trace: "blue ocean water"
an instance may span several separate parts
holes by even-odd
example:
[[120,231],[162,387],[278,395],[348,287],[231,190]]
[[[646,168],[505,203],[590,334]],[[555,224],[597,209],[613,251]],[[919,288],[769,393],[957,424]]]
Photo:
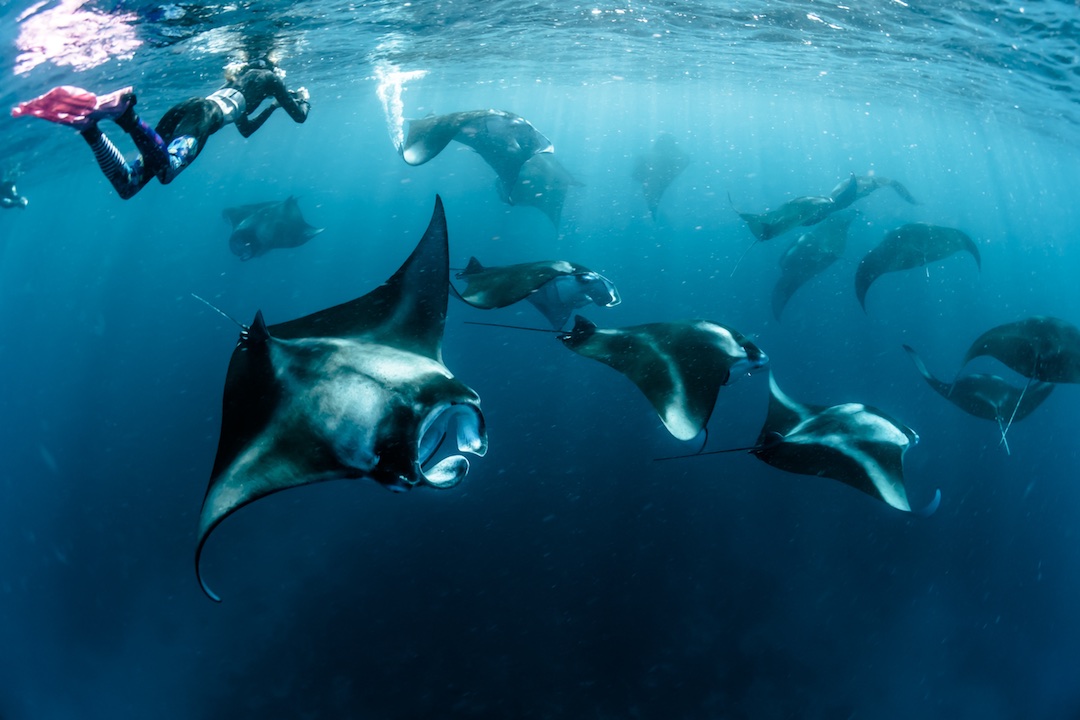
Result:
[[[141,115],[153,121],[178,100],[218,89],[225,63],[267,49],[313,98],[309,122],[297,126],[279,112],[249,140],[226,127],[177,180],[120,201],[75,132],[39,121],[3,117],[4,166],[19,165],[27,209],[0,211],[0,437],[0,718],[783,718],[1080,718],[1077,388],[1065,384],[1010,433],[1007,455],[994,424],[964,414],[927,387],[900,347],[915,346],[938,376],[952,378],[971,340],[992,326],[1039,314],[1079,323],[1076,187],[1080,186],[1075,40],[1080,13],[1073,3],[874,3],[756,2],[734,10],[709,3],[330,2],[150,3],[17,0],[0,6],[0,98],[5,108],[62,83],[103,91],[136,85]],[[702,317],[738,328],[766,351],[783,390],[808,404],[861,401],[889,411],[921,435],[904,462],[913,506],[942,490],[942,507],[930,518],[911,517],[833,480],[783,473],[743,453],[654,464],[653,458],[697,449],[671,438],[644,397],[623,375],[564,349],[548,335],[466,325],[466,320],[542,325],[530,306],[481,313],[452,303],[443,348],[447,367],[481,396],[491,445],[458,489],[391,494],[369,481],[323,483],[272,495],[231,516],[208,542],[203,565],[223,604],[202,595],[191,568],[197,521],[219,434],[224,375],[239,329],[190,296],[195,292],[246,323],[260,308],[272,324],[368,293],[400,265],[425,229],[436,193],[447,207],[452,265],[569,258],[615,280],[623,304],[585,313],[604,327]],[[583,184],[571,188],[558,229],[538,209],[501,203],[490,167],[457,143],[420,168],[403,163],[392,142],[400,119],[491,107],[519,113],[553,141],[558,159]],[[797,196],[824,194],[851,172],[899,179],[920,202],[910,206],[886,188],[859,202],[844,258],[795,294],[779,322],[769,304],[781,252],[798,232],[754,246],[731,274],[753,237],[733,210],[765,210]],[[851,280],[859,260],[888,230],[912,221],[961,228],[979,243],[982,269],[962,255],[877,280],[860,309]],[[292,196],[323,233],[306,245],[241,263],[230,251],[222,207]],[[721,389],[709,430],[709,448],[752,445],[765,417],[769,383],[760,373]],[[632,169],[660,132],[671,133],[691,158],[652,218]],[[1022,379],[988,360],[976,368]]]

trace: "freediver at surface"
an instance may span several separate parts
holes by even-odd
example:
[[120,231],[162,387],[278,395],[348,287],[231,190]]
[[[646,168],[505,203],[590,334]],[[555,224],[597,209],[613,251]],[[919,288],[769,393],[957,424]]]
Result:
[[[156,176],[162,184],[168,184],[199,155],[208,137],[229,124],[234,124],[244,137],[248,137],[262,126],[277,107],[283,108],[296,123],[306,122],[310,107],[308,91],[302,87],[290,92],[284,82],[284,71],[265,60],[232,64],[225,67],[225,86],[206,97],[193,97],[179,103],[165,113],[154,130],[135,113],[136,95],[131,86],[102,96],[73,86],[56,87],[43,95],[18,105],[10,112],[13,117],[32,116],[75,128],[89,144],[102,171],[123,199],[132,197]],[[131,137],[140,154],[130,164],[97,125],[104,119],[112,120]],[[250,115],[268,98],[270,104],[255,116]]]
[[0,208],[7,209],[15,208],[24,209],[28,204],[28,199],[24,196],[19,195],[15,184],[18,177],[18,173],[13,171],[12,172],[0,173]]

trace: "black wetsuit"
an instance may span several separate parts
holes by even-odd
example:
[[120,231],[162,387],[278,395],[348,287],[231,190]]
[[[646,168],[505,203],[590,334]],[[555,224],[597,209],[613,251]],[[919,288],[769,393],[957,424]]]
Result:
[[4,179],[0,181],[0,207],[5,209],[16,208],[25,208],[28,203],[26,198],[19,195],[16,188],[14,180]]
[[[250,68],[209,98],[191,97],[168,110],[158,123],[156,130],[149,127],[134,111],[134,105],[115,122],[131,136],[141,154],[130,165],[95,124],[81,133],[91,146],[102,170],[123,199],[130,198],[156,176],[164,185],[170,182],[195,159],[204,146],[207,138],[232,121],[244,137],[250,136],[265,122],[277,107],[283,107],[295,122],[304,123],[310,106],[297,92],[290,92],[280,77],[271,70]],[[242,107],[213,99],[218,96],[229,100],[230,90],[242,96]],[[275,100],[253,118],[248,114],[269,98]],[[227,117],[222,104],[237,110]]]
[[[223,89],[230,88],[238,91],[244,96],[245,110],[234,119],[237,128],[244,137],[248,137],[261,127],[277,106],[282,107],[296,123],[303,123],[306,119],[309,107],[307,101],[302,101],[287,89],[282,79],[271,70],[254,69],[243,72],[233,83],[227,83]],[[185,135],[195,138],[197,145],[195,153],[201,151],[207,137],[225,126],[225,117],[217,103],[207,98],[194,97],[180,103],[166,112],[157,125],[156,131],[167,144],[177,137]],[[269,105],[253,118],[248,115],[268,98],[276,99],[276,104]]]

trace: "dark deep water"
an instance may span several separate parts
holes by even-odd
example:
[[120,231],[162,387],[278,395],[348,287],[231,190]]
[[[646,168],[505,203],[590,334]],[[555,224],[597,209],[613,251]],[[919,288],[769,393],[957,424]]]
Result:
[[[177,181],[120,201],[72,130],[3,116],[4,163],[21,162],[28,209],[0,211],[0,437],[0,718],[676,718],[943,719],[1080,718],[1077,387],[1063,384],[1033,415],[1011,428],[1007,455],[993,423],[963,414],[925,385],[900,347],[915,346],[935,373],[950,379],[972,339],[991,326],[1042,313],[1080,323],[1075,72],[1075,5],[961,6],[947,13],[890,1],[859,11],[813,3],[769,3],[730,14],[677,3],[526,6],[516,3],[257,3],[222,6],[55,2],[36,8],[133,14],[133,55],[81,70],[51,62],[17,73],[15,43],[30,2],[0,7],[4,107],[65,82],[104,91],[134,83],[143,115],[153,121],[176,100],[218,88],[221,68],[243,45],[277,35],[290,85],[310,88],[314,110],[301,127],[279,113],[247,141],[226,127]],[[929,519],[909,516],[833,480],[783,473],[741,453],[654,464],[652,458],[696,449],[673,439],[629,380],[540,334],[464,325],[464,320],[541,324],[527,305],[484,313],[451,303],[444,348],[446,365],[481,396],[491,445],[458,489],[391,494],[369,481],[323,483],[273,495],[237,512],[209,540],[203,570],[224,603],[204,598],[191,570],[197,522],[220,430],[222,384],[238,328],[190,297],[196,292],[246,323],[259,308],[273,324],[367,293],[399,267],[424,230],[437,192],[446,204],[453,266],[475,255],[489,265],[566,257],[615,280],[624,303],[584,312],[603,327],[704,316],[753,336],[787,394],[815,405],[858,400],[887,410],[920,433],[904,464],[913,506],[942,488],[942,507]],[[558,232],[538,210],[500,203],[490,167],[457,143],[423,167],[408,167],[394,151],[377,89],[388,68],[429,73],[404,85],[405,117],[496,106],[525,116],[554,142],[558,158],[584,185],[571,189]],[[752,248],[732,278],[728,274],[752,238],[729,204],[759,210],[870,171],[902,181],[921,204],[910,206],[886,188],[859,202],[844,258],[793,296],[780,323],[769,308],[779,255],[796,232]],[[860,309],[851,282],[858,260],[890,229],[910,221],[960,227],[978,242],[983,269],[962,255],[878,280]],[[306,245],[242,263],[230,253],[222,207],[292,195],[323,233]],[[762,373],[722,388],[709,428],[710,448],[752,444],[764,420],[769,384]],[[659,131],[671,132],[693,160],[665,194],[654,222],[630,171]],[[987,359],[976,367],[1023,381]]]

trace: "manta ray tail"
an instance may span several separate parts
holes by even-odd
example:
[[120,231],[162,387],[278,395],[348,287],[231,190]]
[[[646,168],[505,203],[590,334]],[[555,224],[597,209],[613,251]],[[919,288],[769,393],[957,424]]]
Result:
[[1001,440],[999,441],[999,445],[1003,445],[1007,454],[1011,456],[1011,450],[1006,437],[1006,430],[1003,422],[1001,417],[999,416],[997,420],[999,428],[999,432],[1001,432]]
[[740,256],[732,270],[728,278],[733,277],[737,269],[752,247],[753,247],[757,244],[758,240],[756,238],[743,252]]
[[[1007,424],[1001,431],[1001,440],[999,444],[1004,444],[1007,454],[1011,454],[1007,442],[1006,435],[1013,422],[1026,393],[1032,382],[1032,378],[1028,377],[1026,382],[1014,407]],[[1000,420],[999,425],[1000,428]]]
[[664,461],[682,459],[738,452],[752,452],[762,449],[771,443],[767,442],[752,446],[706,451],[700,450],[695,453],[686,454],[654,458],[653,461]]
[[238,326],[244,331],[247,331],[249,328],[232,317],[205,299],[194,293],[190,293],[192,297],[200,301],[225,318],[229,320]]
[[555,334],[565,334],[563,330],[540,328],[535,328],[522,326],[518,326],[506,324],[490,323],[471,321],[464,321],[465,324],[504,328],[548,333]]

